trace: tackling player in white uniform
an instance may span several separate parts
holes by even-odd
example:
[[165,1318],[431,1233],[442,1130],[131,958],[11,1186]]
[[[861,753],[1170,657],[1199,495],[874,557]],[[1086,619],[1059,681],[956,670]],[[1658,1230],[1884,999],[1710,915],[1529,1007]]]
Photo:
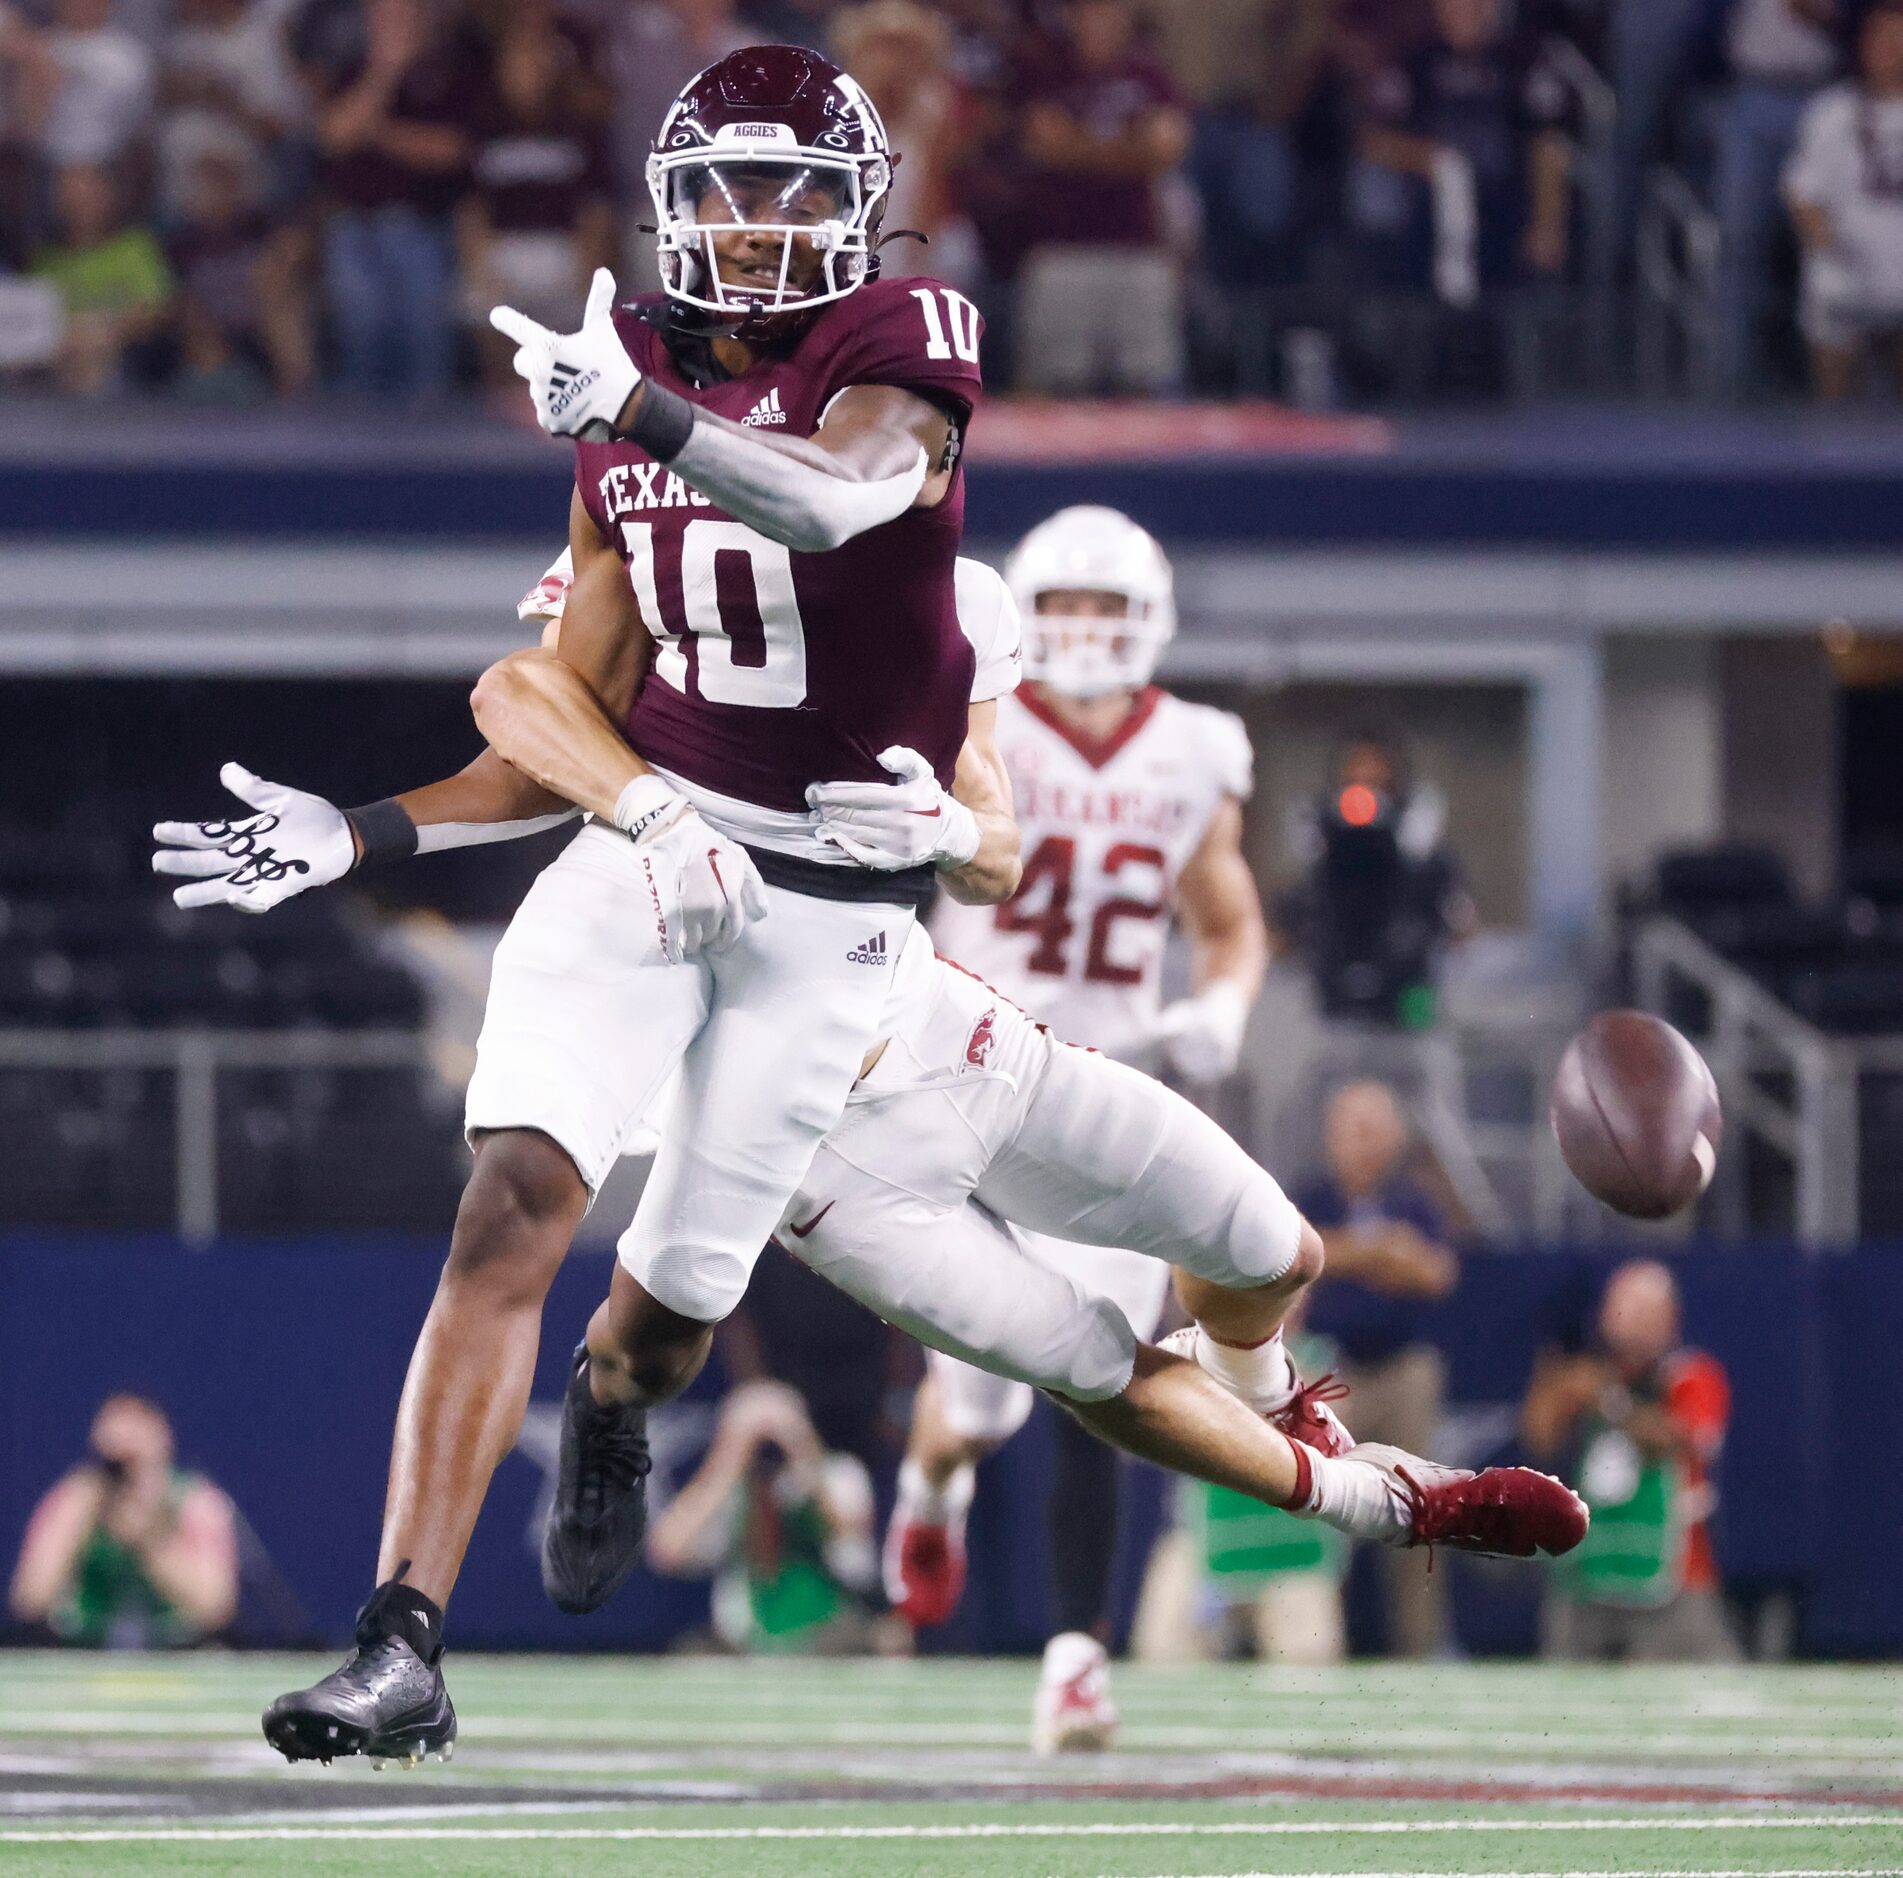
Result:
[[[1012,783],[1025,860],[1019,891],[997,907],[941,906],[932,926],[940,950],[994,985],[1061,1037],[1137,1066],[1208,1084],[1233,1072],[1267,955],[1258,891],[1240,849],[1241,805],[1252,791],[1252,754],[1243,724],[1231,714],[1176,698],[1149,681],[1175,626],[1172,569],[1156,541],[1128,518],[1103,507],[1064,509],[1028,533],[1005,572],[1024,618],[1027,687],[1000,705],[997,742]],[[886,1547],[887,1595],[916,1624],[944,1622],[965,1582],[964,1527],[977,1461],[1022,1426],[1032,1403],[1027,1387],[933,1352]],[[1114,1726],[1103,1643],[1118,1515],[1115,1456],[1060,1421],[1051,1520],[1054,1626],[1033,1719],[1038,1750],[1107,1745]],[[1027,1233],[1030,1252],[1116,1304],[1140,1337],[1155,1331],[1168,1293],[1168,1272],[1155,1257],[1070,1243]],[[1166,942],[1173,921],[1191,937],[1194,991],[1166,1008],[1161,990]],[[1287,1387],[1280,1347],[1230,1358],[1271,1396]]]

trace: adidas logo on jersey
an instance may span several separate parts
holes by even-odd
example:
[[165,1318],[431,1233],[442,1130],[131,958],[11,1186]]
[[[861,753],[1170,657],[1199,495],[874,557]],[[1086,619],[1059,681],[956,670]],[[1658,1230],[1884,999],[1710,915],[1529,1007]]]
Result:
[[873,937],[847,952],[845,956],[848,962],[883,966],[887,960],[887,944],[885,931],[881,931]]
[[752,408],[740,421],[744,427],[783,427],[787,422],[787,416],[781,405],[779,389],[775,387]]

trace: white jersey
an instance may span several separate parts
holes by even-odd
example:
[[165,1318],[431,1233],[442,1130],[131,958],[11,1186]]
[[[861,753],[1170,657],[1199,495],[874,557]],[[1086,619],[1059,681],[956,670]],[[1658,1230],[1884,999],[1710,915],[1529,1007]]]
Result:
[[1833,235],[1832,247],[1805,257],[1806,290],[1846,304],[1866,314],[1893,318],[1903,307],[1903,98],[1875,99],[1856,84],[1845,84],[1821,93],[1807,107],[1784,182],[1790,196],[1828,211]]
[[1034,690],[1000,700],[996,736],[1012,785],[1023,842],[1024,874],[1019,891],[1001,907],[973,907],[942,901],[931,934],[940,952],[991,983],[1063,1038],[1144,1066],[1153,1056],[1164,953],[1180,875],[1227,798],[1246,799],[1253,787],[1252,750],[1240,718],[1151,687],[1140,694],[1131,713],[1110,737],[1095,745],[1064,727]]

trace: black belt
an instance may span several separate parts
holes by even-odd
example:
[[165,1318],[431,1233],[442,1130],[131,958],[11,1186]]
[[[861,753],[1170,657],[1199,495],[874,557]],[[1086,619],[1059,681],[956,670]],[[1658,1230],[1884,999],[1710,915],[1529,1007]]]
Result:
[[771,886],[823,900],[907,906],[921,912],[929,906],[937,890],[937,870],[928,864],[906,870],[882,871],[859,866],[824,863],[742,843],[765,882]]

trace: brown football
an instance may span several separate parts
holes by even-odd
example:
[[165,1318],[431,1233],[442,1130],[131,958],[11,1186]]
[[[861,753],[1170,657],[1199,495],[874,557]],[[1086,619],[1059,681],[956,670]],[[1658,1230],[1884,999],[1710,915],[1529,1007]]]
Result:
[[1716,1084],[1702,1057],[1679,1032],[1654,1016],[1633,1009],[1600,1013],[1568,1044],[1551,1093],[1550,1121],[1566,1165],[1586,1189],[1614,1211],[1638,1219],[1662,1219],[1691,1205],[1709,1185],[1723,1129]]

